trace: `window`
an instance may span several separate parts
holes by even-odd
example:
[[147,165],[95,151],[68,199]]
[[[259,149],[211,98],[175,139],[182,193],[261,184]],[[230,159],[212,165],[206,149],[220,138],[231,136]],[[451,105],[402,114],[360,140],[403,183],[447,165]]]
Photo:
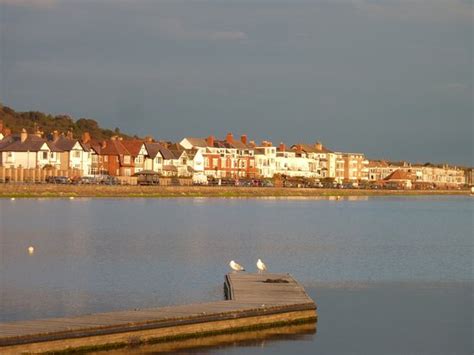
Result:
[[210,158],[206,158],[205,161],[205,167],[208,168],[210,167]]
[[80,155],[80,151],[74,151],[73,153],[73,157],[76,158],[80,158],[81,154]]
[[52,152],[50,154],[50,159],[55,159],[55,154],[56,153]]
[[104,162],[108,162],[108,156],[104,156]]
[[160,157],[156,157],[155,160],[156,165],[157,164],[161,164],[162,162],[162,158]]
[[125,155],[124,158],[124,164],[130,164],[130,157],[129,155]]
[[43,151],[42,154],[42,158],[43,160],[47,160],[48,158],[48,152],[47,151]]

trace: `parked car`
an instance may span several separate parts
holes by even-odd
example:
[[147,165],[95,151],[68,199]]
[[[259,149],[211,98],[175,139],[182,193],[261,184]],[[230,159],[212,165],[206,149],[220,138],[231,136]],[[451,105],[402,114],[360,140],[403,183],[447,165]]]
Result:
[[262,187],[274,187],[274,185],[272,181],[268,180],[263,180],[261,184]]
[[101,180],[101,184],[108,185],[118,185],[120,184],[120,180],[116,177],[112,176],[106,176]]
[[45,179],[45,180],[47,183],[56,184],[68,184],[72,181],[67,177],[63,176],[50,176]]
[[97,179],[91,176],[85,176],[78,179],[77,183],[80,184],[97,184],[100,182]]

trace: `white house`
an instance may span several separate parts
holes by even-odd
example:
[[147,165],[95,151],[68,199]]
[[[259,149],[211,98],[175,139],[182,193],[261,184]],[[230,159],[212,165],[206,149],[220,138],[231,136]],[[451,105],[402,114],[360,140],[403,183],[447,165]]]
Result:
[[72,136],[67,137],[63,136],[58,136],[56,133],[53,139],[53,145],[62,151],[59,153],[61,164],[61,169],[76,169],[80,170],[82,175],[88,175],[91,169],[92,159],[91,155],[90,150],[87,145],[76,139],[73,139]]
[[264,178],[273,178],[276,172],[276,165],[277,147],[273,146],[271,142],[263,141],[261,145],[254,148],[255,162],[256,167],[258,175]]
[[61,167],[60,154],[62,151],[56,147],[53,143],[35,135],[29,135],[24,128],[20,135],[15,135],[9,136],[1,141],[0,146],[0,166],[10,167],[37,168],[42,168],[46,166],[50,166],[58,169]]
[[144,167],[145,170],[155,171],[153,172],[162,173],[163,171],[163,166],[164,158],[162,152],[163,148],[160,143],[150,142],[146,142],[145,145],[148,154],[145,158]]
[[285,146],[282,143],[277,150],[276,157],[276,167],[275,172],[278,174],[294,177],[306,177],[310,178],[315,176],[314,172],[311,171],[310,166],[310,159],[308,159],[306,153],[302,151],[287,150]]

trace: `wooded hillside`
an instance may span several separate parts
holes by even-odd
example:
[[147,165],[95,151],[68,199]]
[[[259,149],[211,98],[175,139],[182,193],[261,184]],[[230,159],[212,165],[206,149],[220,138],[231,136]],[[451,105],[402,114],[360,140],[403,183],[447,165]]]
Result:
[[35,111],[22,112],[18,112],[4,105],[0,104],[0,120],[3,121],[3,127],[10,129],[12,133],[19,133],[24,127],[28,132],[32,133],[38,129],[48,135],[56,130],[62,133],[69,131],[73,132],[74,137],[80,138],[83,132],[89,132],[94,139],[106,139],[116,135],[128,138],[131,136],[121,133],[117,127],[115,130],[105,129],[100,127],[97,121],[87,118],[82,118],[75,120],[67,115],[53,115]]

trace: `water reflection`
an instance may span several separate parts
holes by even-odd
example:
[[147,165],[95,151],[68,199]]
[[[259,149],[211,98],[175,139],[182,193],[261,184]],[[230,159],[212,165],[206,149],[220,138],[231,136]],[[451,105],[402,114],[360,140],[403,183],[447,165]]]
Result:
[[220,349],[225,350],[226,348],[241,347],[254,347],[265,348],[273,343],[289,340],[301,340],[312,341],[316,333],[316,323],[308,323],[305,324],[279,327],[275,328],[221,335],[190,339],[135,347],[129,347],[117,350],[100,352],[96,352],[96,354],[141,354],[164,353],[173,353],[185,350],[186,353],[203,353]]

